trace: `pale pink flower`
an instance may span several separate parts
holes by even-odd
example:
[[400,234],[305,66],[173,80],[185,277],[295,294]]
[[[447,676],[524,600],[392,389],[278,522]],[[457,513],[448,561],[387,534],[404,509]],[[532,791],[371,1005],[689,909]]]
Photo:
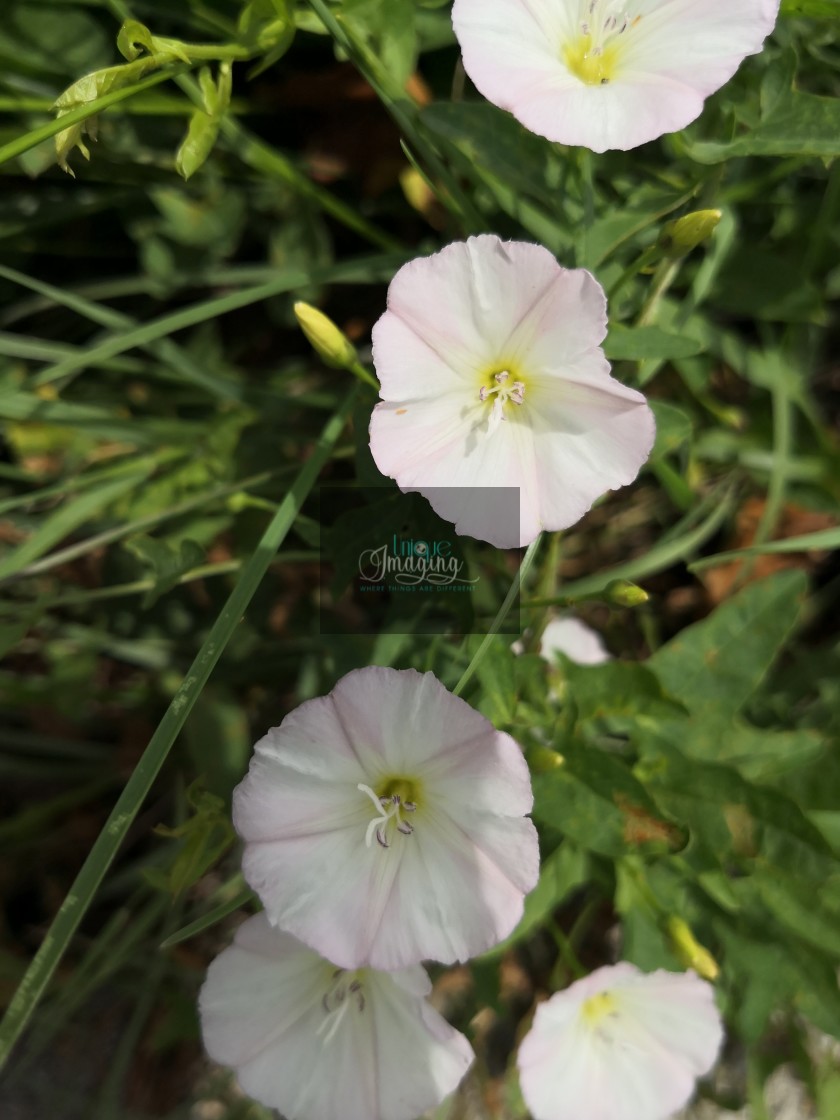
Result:
[[[410,262],[400,269],[389,286],[387,310],[373,328],[373,355],[383,400],[374,410],[370,426],[370,450],[380,470],[395,479],[402,490],[423,493],[440,516],[455,523],[456,531],[504,548],[527,545],[544,529],[561,529],[576,523],[603,492],[631,483],[648,456],[654,439],[654,419],[642,395],[612,379],[600,344],[606,333],[606,301],[602,288],[587,271],[563,269],[546,248],[484,235],[449,245],[435,255]],[[500,513],[498,487],[519,491],[519,524]]]
[[597,970],[537,1007],[534,1024],[519,1048],[518,1065],[523,1096],[535,1120],[665,1120],[685,1104],[692,1095],[696,1079],[709,1071],[715,1063],[724,1036],[721,1018],[714,1001],[713,987],[693,973],[672,973],[662,970],[646,974],[627,962]]
[[262,913],[247,920],[237,931],[234,943],[212,963],[198,999],[202,1034],[210,1058],[235,1069],[241,1089],[268,1107],[277,1109],[289,1120],[414,1120],[423,1111],[439,1105],[458,1085],[475,1057],[468,1041],[439,1015],[425,999],[431,988],[426,972],[419,966],[386,974],[368,969],[349,972],[337,968],[290,936],[272,927]]
[[506,937],[522,915],[524,895],[537,883],[539,858],[536,831],[527,816],[532,804],[530,775],[518,745],[462,700],[452,695],[431,673],[370,667],[346,674],[328,696],[307,701],[257,743],[248,775],[234,792],[234,824],[245,842],[243,868],[246,879],[258,893],[273,924],[289,931],[339,967],[395,969],[427,959],[449,963],[476,955]]
[[557,653],[562,653],[577,664],[584,665],[597,665],[612,659],[599,634],[581,620],[572,616],[553,618],[546,626],[542,636],[539,653],[546,659],[553,662]]
[[726,83],[746,56],[759,52],[777,17],[780,0],[454,0],[453,25],[461,47],[465,69],[480,92],[494,104],[511,112],[525,127],[549,139],[602,152],[609,149],[627,150],[684,127],[700,116],[705,98]]

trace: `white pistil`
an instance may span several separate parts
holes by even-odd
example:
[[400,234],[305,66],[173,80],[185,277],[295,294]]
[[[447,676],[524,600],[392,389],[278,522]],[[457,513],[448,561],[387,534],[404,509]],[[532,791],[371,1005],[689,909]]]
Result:
[[411,835],[414,830],[413,826],[402,818],[402,812],[412,813],[416,811],[416,803],[409,801],[403,802],[398,793],[388,797],[380,797],[367,785],[359,783],[357,788],[369,797],[377,811],[377,815],[370,821],[366,829],[365,840],[367,848],[371,847],[374,836],[382,848],[389,848],[388,829],[391,824],[403,835]]
[[492,433],[498,426],[500,422],[507,419],[504,413],[504,406],[509,401],[521,406],[524,402],[525,383],[515,379],[508,387],[508,382],[511,376],[509,370],[503,370],[492,375],[496,386],[481,385],[479,392],[479,401],[484,402],[489,400],[491,396],[495,396],[489,416],[487,420],[488,432]]

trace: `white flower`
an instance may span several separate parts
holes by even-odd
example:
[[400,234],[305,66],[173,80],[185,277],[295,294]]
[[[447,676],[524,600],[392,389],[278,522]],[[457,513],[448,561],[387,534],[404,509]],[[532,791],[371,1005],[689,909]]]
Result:
[[628,962],[599,969],[538,1006],[533,1026],[521,1044],[517,1060],[523,1097],[536,1120],[666,1120],[691,1098],[696,1079],[709,1071],[715,1062],[723,1039],[721,1017],[715,1005],[712,986],[693,973],[672,973],[661,970],[646,975]]
[[249,773],[234,793],[234,824],[245,842],[243,868],[246,879],[258,893],[273,924],[289,931],[339,967],[396,969],[428,958],[448,963],[478,954],[507,936],[522,915],[524,896],[537,881],[539,857],[535,826],[524,816],[532,806],[530,776],[518,745],[428,673],[371,667],[349,672],[328,696],[303,703],[257,744]]
[[468,1040],[448,1024],[425,1000],[431,986],[421,966],[387,974],[367,969],[349,973],[336,968],[290,936],[271,927],[263,913],[248,919],[237,931],[234,943],[212,963],[198,999],[202,1032],[208,1054],[215,1061],[235,1068],[242,1090],[265,1105],[279,1110],[289,1120],[413,1120],[423,1111],[437,1106],[457,1087],[474,1058]]
[[726,83],[746,56],[759,52],[777,17],[780,0],[454,0],[453,25],[462,50],[465,69],[481,93],[493,103],[509,111],[530,130],[564,144],[585,146],[599,153],[611,149],[627,150],[684,127],[700,115],[705,98]]
[[[606,334],[606,301],[602,288],[586,270],[564,270],[543,247],[484,235],[450,245],[431,257],[414,260],[398,270],[388,290],[388,308],[373,328],[373,355],[383,400],[373,411],[370,428],[370,449],[379,469],[396,480],[402,490],[423,493],[440,516],[455,523],[456,530],[503,548],[529,544],[543,529],[561,529],[576,523],[603,492],[631,483],[651,450],[655,423],[642,395],[612,379],[600,343]],[[519,524],[502,514],[498,487],[519,491]]]
[[576,617],[567,616],[552,619],[545,628],[542,636],[539,653],[546,659],[553,662],[557,653],[563,653],[571,660],[581,665],[594,665],[603,663],[612,659],[604,644],[601,635]]

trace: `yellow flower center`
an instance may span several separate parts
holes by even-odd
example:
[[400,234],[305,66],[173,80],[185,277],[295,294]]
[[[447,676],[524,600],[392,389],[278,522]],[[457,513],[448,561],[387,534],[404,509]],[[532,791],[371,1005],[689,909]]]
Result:
[[583,34],[564,48],[564,60],[570,71],[583,82],[590,85],[607,85],[614,77],[619,50],[618,43],[600,47],[595,44],[590,34]]
[[640,22],[641,16],[632,17],[621,7],[621,0],[582,0],[578,35],[564,44],[562,48],[563,61],[571,73],[586,85],[607,85],[613,80],[619,70],[621,57],[631,36],[629,34]]
[[527,385],[519,373],[505,366],[485,370],[479,377],[478,399],[488,405],[486,420],[487,431],[491,433],[496,430],[500,422],[508,419],[515,410],[506,407],[510,404],[518,407],[524,404]]
[[420,785],[416,781],[403,777],[385,778],[380,782],[376,791],[366,784],[358,784],[357,789],[369,798],[375,809],[375,814],[368,824],[365,837],[366,846],[370,848],[374,838],[382,848],[388,849],[398,833],[403,836],[411,836],[415,828],[408,818],[413,818],[418,806],[418,802],[421,792]]
[[608,992],[601,992],[590,997],[582,1003],[581,1012],[584,1020],[589,1027],[595,1028],[602,1020],[615,1012],[617,1008],[617,1003],[614,996]]

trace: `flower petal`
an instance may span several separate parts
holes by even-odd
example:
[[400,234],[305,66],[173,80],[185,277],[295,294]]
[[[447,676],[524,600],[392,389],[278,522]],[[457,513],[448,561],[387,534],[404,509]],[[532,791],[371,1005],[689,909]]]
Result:
[[546,626],[542,636],[540,650],[541,655],[548,660],[552,661],[557,653],[562,653],[577,664],[586,665],[596,665],[611,660],[611,656],[607,650],[600,635],[576,617],[559,617],[551,620]]
[[600,285],[586,270],[564,270],[544,248],[485,235],[448,246],[439,253],[404,266],[390,285],[387,310],[374,329],[374,355],[383,401],[374,408],[370,424],[370,449],[380,471],[396,480],[402,491],[422,493],[440,516],[454,523],[457,531],[503,548],[525,547],[544,529],[566,528],[581,517],[602,492],[633,480],[653,443],[653,419],[640,394],[613,381],[600,345],[606,331],[606,300]]
[[[517,1060],[523,1094],[535,1120],[569,1120],[583,1114],[590,1120],[664,1120],[689,1100],[697,1077],[709,1071],[717,1056],[723,1034],[711,987],[694,974],[644,973],[626,963],[600,969],[538,1006],[533,1027],[520,1046]],[[589,999],[604,996],[604,1005],[587,1009]]]
[[271,928],[262,913],[248,920],[237,932],[235,941],[210,967],[199,1001],[203,1037],[211,1058],[235,1067],[243,1089],[265,1105],[279,1110],[290,1120],[411,1120],[420,1113],[441,1103],[457,1086],[474,1058],[468,1041],[441,1018],[419,994],[427,980],[422,969],[408,970],[398,978],[367,971],[355,975],[356,991],[345,986],[338,1008],[328,1003],[337,978],[334,967],[290,937]]
[[[577,0],[454,0],[453,21],[467,73],[488,100],[514,114],[526,127],[557,142],[586,146],[599,152],[609,149],[626,150],[686,126],[701,113],[704,99],[729,80],[747,55],[758,52],[777,19],[779,0],[629,0],[610,31],[603,30],[607,9],[602,6],[592,14]],[[613,58],[607,78],[583,80],[568,55],[597,48]]]
[[[529,772],[517,744],[428,673],[371,667],[347,674],[329,696],[305,703],[259,742],[248,774],[234,793],[234,822],[245,843],[242,872],[260,897],[271,920],[344,969],[371,966],[395,970],[428,958],[465,959],[508,934],[521,912],[524,893],[536,885],[538,850],[535,828],[525,817],[532,803]],[[378,800],[395,783],[409,783],[417,803],[391,819],[400,803]],[[429,915],[447,913],[444,931],[430,925]],[[335,751],[336,774],[328,761]]]
[[[523,242],[506,242],[494,235],[485,234],[448,245],[438,253],[409,262],[396,273],[388,289],[388,309],[373,329],[373,357],[384,401],[412,399],[441,391],[436,375],[441,363],[472,383],[473,398],[477,397],[479,373],[496,362],[507,339],[545,292],[555,284],[559,267],[550,252],[541,246]],[[402,352],[410,332],[439,360],[430,364],[431,380],[425,387],[425,370],[418,382],[417,372],[418,344],[410,345],[407,363]],[[423,392],[418,392],[418,383],[424,382]],[[396,328],[394,318],[404,325]]]

